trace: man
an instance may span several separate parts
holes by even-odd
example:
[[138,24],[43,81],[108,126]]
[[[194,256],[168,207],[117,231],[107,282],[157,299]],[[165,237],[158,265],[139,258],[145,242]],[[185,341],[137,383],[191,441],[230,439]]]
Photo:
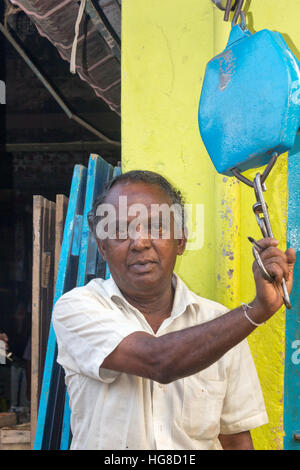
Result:
[[258,242],[262,248],[261,258],[275,282],[265,282],[255,262],[253,268],[256,287],[256,298],[248,305],[242,305],[229,312],[223,306],[194,294],[174,272],[176,258],[185,252],[186,238],[183,224],[178,237],[178,210],[170,211],[169,227],[165,225],[158,208],[184,207],[181,195],[161,176],[151,172],[133,171],[115,178],[95,203],[88,220],[97,240],[99,251],[110,268],[111,277],[107,280],[96,279],[63,295],[54,306],[54,322],[58,345],[58,361],[65,369],[71,409],[72,449],[182,449],[186,450],[207,449],[253,449],[249,430],[267,422],[265,407],[254,364],[245,338],[259,325],[269,319],[282,305],[281,279],[285,277],[289,293],[292,287],[292,273],[295,260],[294,250],[290,249],[282,253],[273,239],[265,239]]

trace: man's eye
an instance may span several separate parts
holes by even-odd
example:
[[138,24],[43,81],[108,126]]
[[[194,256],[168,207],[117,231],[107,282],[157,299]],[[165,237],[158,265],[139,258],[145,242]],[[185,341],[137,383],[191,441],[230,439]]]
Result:
[[151,228],[152,236],[159,237],[165,232],[165,227],[160,223],[154,223]]
[[128,230],[124,228],[119,228],[118,230],[117,228],[116,235],[117,239],[127,239],[128,237]]

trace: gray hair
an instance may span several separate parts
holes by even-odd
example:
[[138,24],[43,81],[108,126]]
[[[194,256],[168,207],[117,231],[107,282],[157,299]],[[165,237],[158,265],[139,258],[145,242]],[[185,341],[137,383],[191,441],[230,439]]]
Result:
[[172,205],[175,204],[181,206],[181,214],[182,226],[184,226],[184,218],[185,214],[184,207],[184,199],[182,193],[176,188],[165,178],[161,175],[152,171],[140,170],[133,170],[116,176],[106,183],[102,191],[95,199],[91,210],[87,216],[90,230],[96,238],[96,226],[99,220],[99,216],[97,216],[97,210],[100,205],[104,203],[106,198],[112,187],[118,184],[142,182],[149,185],[158,185],[170,198]]

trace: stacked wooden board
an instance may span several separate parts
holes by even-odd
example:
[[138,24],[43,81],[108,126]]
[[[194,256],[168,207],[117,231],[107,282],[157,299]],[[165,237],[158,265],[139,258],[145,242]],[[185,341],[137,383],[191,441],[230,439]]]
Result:
[[31,435],[32,443],[34,439],[38,408],[39,399],[41,390],[43,373],[53,302],[53,298],[63,233],[64,225],[68,203],[68,198],[63,195],[57,195],[55,203],[46,199],[42,196],[38,195],[33,197],[33,266],[32,289],[32,318],[31,341]]
[[[94,277],[108,277],[108,269],[98,253],[96,243],[88,228],[87,215],[91,208],[94,200],[107,181],[120,172],[120,167],[114,168],[97,155],[90,155],[88,169],[82,165],[76,165],[74,169],[66,216],[58,266],[53,304],[66,292],[77,286],[83,286]],[[57,344],[52,322],[50,321],[49,332],[39,404],[34,443],[34,450],[54,450],[58,449],[65,450],[69,448],[71,436],[70,425],[70,412],[67,392],[65,387],[63,370],[56,361],[57,353]]]

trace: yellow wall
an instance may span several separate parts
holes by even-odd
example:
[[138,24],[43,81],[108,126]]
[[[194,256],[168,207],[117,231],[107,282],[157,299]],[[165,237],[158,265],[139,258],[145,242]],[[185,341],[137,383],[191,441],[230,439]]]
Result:
[[[254,291],[251,270],[252,261],[251,246],[247,239],[248,234],[258,239],[261,235],[251,209],[254,199],[251,189],[237,182],[232,178],[225,178],[217,174],[207,154],[199,134],[197,119],[198,105],[206,63],[226,45],[229,25],[222,21],[223,14],[214,8],[209,0],[152,0],[148,2],[141,0],[122,0],[122,171],[133,169],[147,169],[159,172],[182,190],[187,202],[204,204],[204,246],[200,250],[187,252],[179,259],[176,270],[190,288],[200,295],[216,300],[231,308],[253,299]],[[256,449],[282,449],[283,428],[284,314],[283,310],[248,338],[261,382],[270,423],[252,432]],[[250,30],[255,31],[266,28],[289,34],[284,36],[292,50],[299,56],[300,42],[299,17],[300,9],[299,0],[251,0],[246,2]],[[287,156],[283,155],[267,182],[266,200],[269,204],[274,234],[281,242],[281,247],[285,248],[286,238],[287,187]],[[253,171],[247,175],[256,175]]]
[[[212,164],[206,154],[197,129],[197,117],[199,96],[206,63],[212,55],[213,49],[211,40],[213,28],[212,21],[213,12],[208,2],[192,1],[192,8],[188,9],[178,2],[154,0],[150,2],[128,0],[123,3],[122,65],[122,171],[136,168],[156,171],[169,178],[171,182],[181,188],[187,201],[204,204],[205,249],[196,254],[196,258],[190,253],[186,253],[179,261],[178,271],[184,274],[184,280],[198,292],[211,297],[214,291],[213,282],[214,271],[213,260],[214,215],[212,209],[214,195],[211,189],[214,183],[214,170]],[[201,269],[196,260],[201,260]]]

